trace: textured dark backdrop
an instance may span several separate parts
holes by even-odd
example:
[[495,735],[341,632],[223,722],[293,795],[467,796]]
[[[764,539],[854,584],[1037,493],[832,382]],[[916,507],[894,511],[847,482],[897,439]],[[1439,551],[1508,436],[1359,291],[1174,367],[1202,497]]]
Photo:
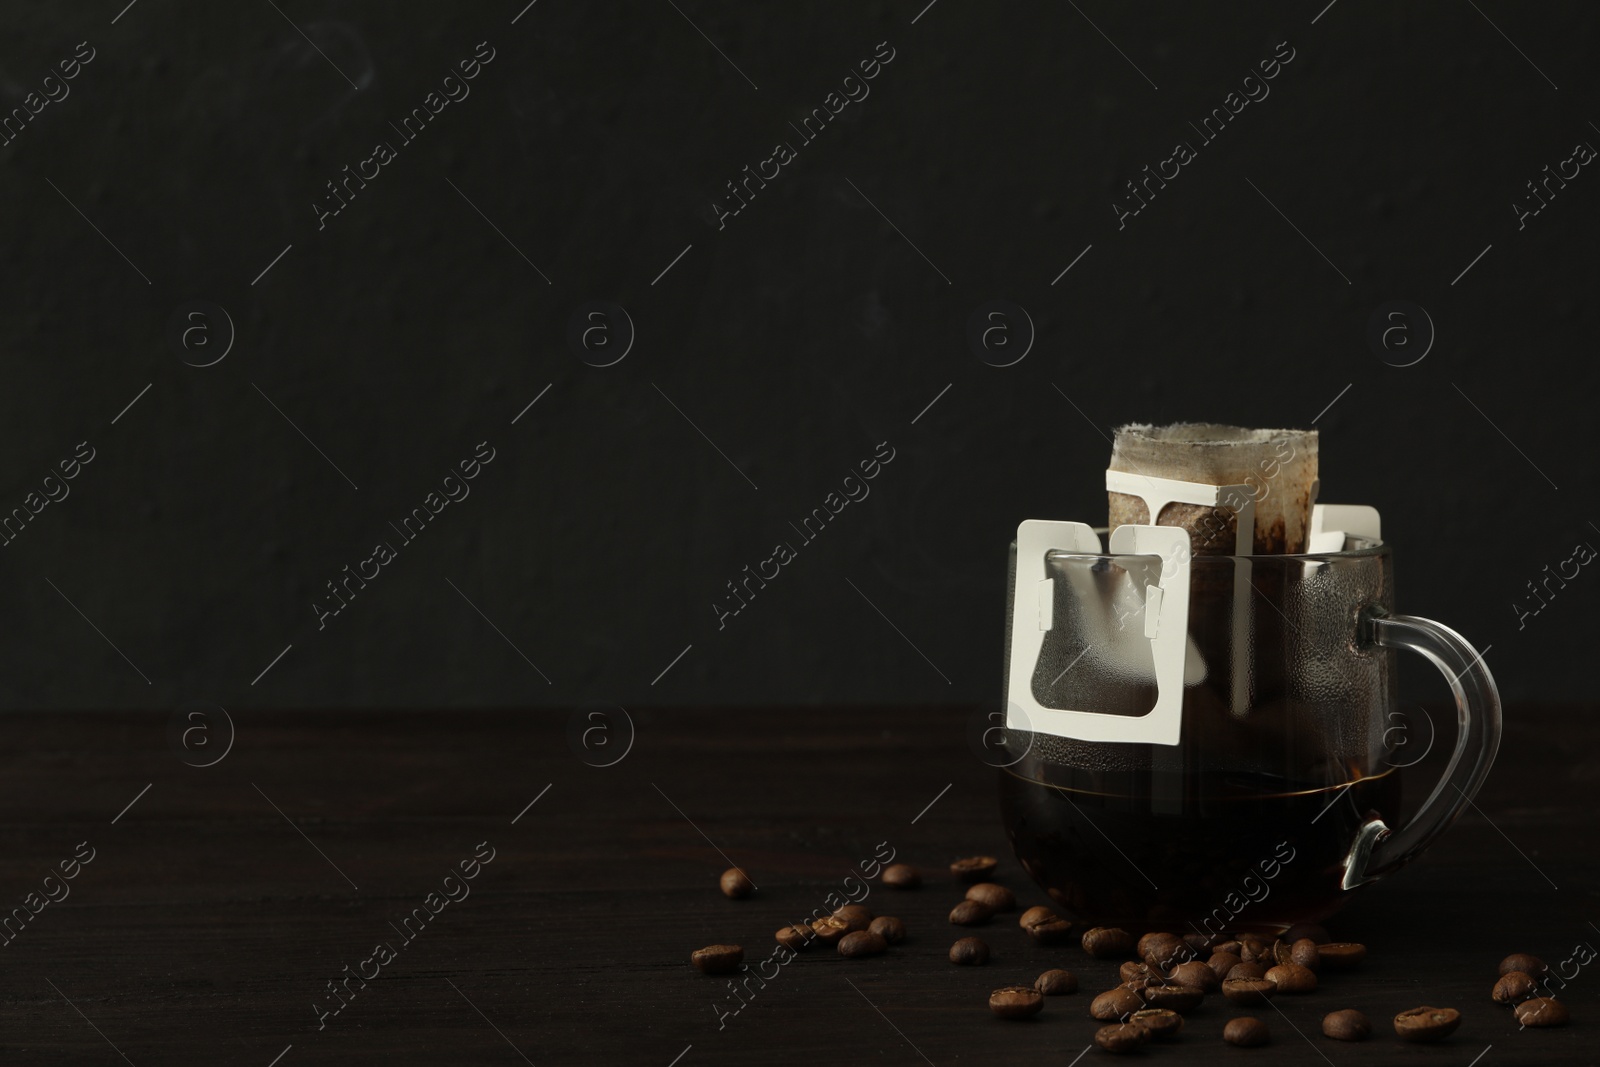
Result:
[[[1600,580],[1584,571],[1520,628],[1515,603],[1582,540],[1599,544],[1591,432],[1599,180],[1587,167],[1519,229],[1524,184],[1600,138],[1594,83],[1597,10],[1582,4],[1292,2],[1254,5],[879,3],[484,4],[99,0],[92,4],[4,4],[0,88],[8,114],[86,40],[94,58],[0,149],[5,275],[0,290],[0,514],[20,506],[86,440],[95,458],[0,550],[7,705],[35,707],[222,705],[475,705],[992,699],[999,683],[1005,547],[1020,518],[1103,519],[1108,429],[1122,422],[1207,419],[1321,429],[1325,500],[1376,504],[1396,548],[1401,608],[1449,622],[1482,647],[1509,697],[1581,698]],[[1123,183],[1159,160],[1286,40],[1295,58],[1139,215],[1117,228]],[[1418,365],[1386,366],[1364,336],[1373,309],[1397,299],[1425,307],[1438,339]],[[1038,337],[1020,364],[989,366],[967,344],[968,317],[991,299],[1025,307]],[[622,305],[637,335],[621,363],[592,367],[568,338],[573,314],[595,300]],[[496,457],[411,545],[389,529],[486,440]],[[885,441],[895,457],[812,545],[790,529]],[[392,129],[482,43],[494,57],[410,144]],[[386,537],[399,555],[321,630],[312,602]],[[799,556],[722,630],[712,603],[784,539]],[[810,144],[791,129],[865,60],[892,48],[894,57]],[[799,154],[720,230],[711,204],[783,139]],[[319,231],[317,203],[382,140],[397,156]],[[213,309],[181,347],[173,315],[194,299],[225,309],[237,338],[219,363],[228,325]]]

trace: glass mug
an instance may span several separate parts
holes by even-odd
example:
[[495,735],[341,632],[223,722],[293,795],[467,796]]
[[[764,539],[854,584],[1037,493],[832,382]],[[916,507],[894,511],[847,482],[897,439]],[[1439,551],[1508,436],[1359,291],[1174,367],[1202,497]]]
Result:
[[[1134,930],[1215,933],[1225,929],[1278,932],[1295,923],[1321,920],[1341,907],[1353,889],[1396,871],[1438,837],[1467,805],[1492,765],[1501,732],[1500,703],[1493,680],[1481,657],[1453,630],[1430,620],[1394,614],[1391,552],[1377,539],[1346,537],[1342,551],[1295,555],[1191,557],[1181,710],[1175,745],[1080,739],[1021,728],[1010,692],[999,788],[1004,823],[1022,866],[1069,917]],[[1146,609],[1151,557],[1050,549],[1041,564],[1054,586],[1041,610],[1052,613],[1030,681],[1034,700],[1044,709],[1079,709],[1105,717],[1149,714],[1158,694]],[[1441,670],[1454,694],[1459,730],[1443,776],[1408,822],[1396,826],[1405,771],[1393,758],[1395,648],[1418,652]],[[1011,650],[1018,558],[1012,543],[1006,639]]]

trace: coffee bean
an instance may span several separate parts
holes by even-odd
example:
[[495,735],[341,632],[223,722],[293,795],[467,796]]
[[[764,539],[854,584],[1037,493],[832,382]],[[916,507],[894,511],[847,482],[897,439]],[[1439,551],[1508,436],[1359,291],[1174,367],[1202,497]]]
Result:
[[1019,917],[1019,926],[1025,929],[1036,923],[1059,919],[1060,918],[1049,906],[1037,905],[1025,910]]
[[1147,1005],[1138,993],[1124,987],[1117,987],[1094,997],[1089,1010],[1092,1017],[1104,1021],[1124,1019],[1136,1011],[1143,1009]]
[[1238,978],[1229,978],[1222,983],[1221,991],[1228,1000],[1235,1003],[1246,1004],[1264,1003],[1277,989],[1275,984],[1264,979]]
[[1044,1002],[1043,994],[1034,988],[1026,986],[1010,986],[995,990],[990,994],[989,1005],[991,1012],[998,1017],[1005,1019],[1023,1019],[1038,1014],[1042,1009]]
[[1536,989],[1536,981],[1532,976],[1520,971],[1511,971],[1501,976],[1493,987],[1492,996],[1493,1000],[1502,1004],[1511,1004],[1530,997]]
[[1195,933],[1183,934],[1183,939],[1193,952],[1196,958],[1204,958],[1208,956],[1214,951],[1213,947],[1219,940],[1218,936]]
[[1073,931],[1072,922],[1053,915],[1046,919],[1024,927],[1036,944],[1051,945],[1063,943],[1071,938]]
[[838,943],[838,953],[848,958],[857,958],[878,955],[887,949],[887,941],[880,936],[867,930],[859,930],[846,934]]
[[1265,963],[1269,966],[1276,962],[1273,949],[1273,942],[1253,937],[1241,938],[1239,954],[1244,962],[1260,962]]
[[1459,1026],[1461,1019],[1460,1013],[1454,1009],[1445,1009],[1423,1006],[1399,1013],[1394,1018],[1394,1027],[1398,1036],[1407,1041],[1428,1042],[1440,1040],[1451,1033]]
[[828,916],[813,921],[810,925],[814,935],[827,944],[835,944],[850,931],[848,923],[832,916]]
[[904,923],[899,918],[891,916],[878,916],[872,920],[869,926],[869,931],[882,938],[889,944],[896,944],[904,940],[906,933]]
[[991,919],[994,913],[994,909],[988,905],[974,900],[963,900],[949,913],[949,920],[952,924],[964,926],[973,926],[985,924]]
[[1097,958],[1108,958],[1126,955],[1133,950],[1135,943],[1133,936],[1126,931],[1119,928],[1095,927],[1084,933],[1082,940],[1082,946],[1086,952]]
[[1210,966],[1197,960],[1191,960],[1180,964],[1173,968],[1169,977],[1171,981],[1181,985],[1192,986],[1208,992],[1219,988],[1222,981]]
[[694,951],[691,956],[691,962],[702,972],[708,974],[722,974],[736,971],[743,959],[743,948],[737,945],[713,945]]
[[1522,1025],[1532,1027],[1551,1027],[1565,1025],[1570,1019],[1568,1008],[1554,997],[1540,997],[1525,1001],[1515,1007],[1516,1018]]
[[775,937],[779,943],[792,950],[799,950],[808,946],[815,935],[809,925],[797,924],[783,927],[777,931]]
[[1330,970],[1348,970],[1358,966],[1366,959],[1367,951],[1366,946],[1356,943],[1326,943],[1317,945],[1318,957],[1323,967]]
[[753,881],[740,869],[735,867],[724,871],[720,877],[720,888],[724,895],[732,899],[742,899],[751,895],[755,889]]
[[998,861],[992,856],[973,856],[951,862],[950,869],[953,875],[963,882],[973,883],[985,881],[997,869]]
[[1282,935],[1283,940],[1291,943],[1303,939],[1310,939],[1315,945],[1320,945],[1330,942],[1332,938],[1328,931],[1320,925],[1308,923],[1300,923],[1292,926]]
[[1133,1051],[1151,1039],[1152,1033],[1150,1029],[1137,1024],[1127,1023],[1104,1026],[1095,1032],[1095,1042],[1106,1051],[1118,1054]]
[[1152,985],[1144,990],[1144,999],[1151,1007],[1168,1009],[1185,1015],[1199,1006],[1205,1000],[1205,991],[1198,986],[1170,985]]
[[1258,1018],[1246,1016],[1232,1018],[1225,1026],[1223,1032],[1223,1038],[1226,1043],[1241,1047],[1256,1047],[1268,1044],[1270,1040],[1270,1033],[1266,1024]]
[[1077,992],[1079,984],[1077,978],[1072,972],[1061,969],[1052,969],[1043,973],[1035,980],[1034,987],[1042,994],[1048,996],[1063,995]]
[[895,863],[884,868],[881,877],[882,883],[886,886],[897,889],[915,889],[921,885],[921,875],[915,867],[904,863]]
[[986,943],[977,937],[965,937],[954,942],[949,952],[949,959],[954,964],[971,966],[982,965],[988,962],[990,951]]
[[1232,939],[1220,942],[1213,946],[1213,954],[1219,953],[1228,954],[1239,956],[1242,950],[1242,944],[1236,939]]
[[1313,971],[1319,971],[1321,964],[1320,952],[1317,945],[1311,938],[1302,938],[1293,942],[1290,946],[1290,957],[1289,961]]
[[1148,1030],[1153,1040],[1168,1040],[1175,1036],[1182,1029],[1184,1022],[1183,1017],[1176,1012],[1165,1008],[1151,1008],[1138,1011],[1131,1016],[1129,1021]]
[[1157,970],[1165,971],[1180,962],[1190,959],[1194,953],[1180,938],[1170,934],[1148,936],[1141,940],[1139,954],[1144,961]]
[[1240,966],[1242,962],[1238,956],[1230,953],[1217,952],[1208,960],[1208,965],[1220,980],[1229,976],[1229,972],[1236,967]]
[[1335,1040],[1348,1041],[1364,1041],[1370,1036],[1371,1028],[1367,1019],[1361,1012],[1351,1009],[1344,1009],[1327,1014],[1324,1018],[1322,1026],[1324,1035]]
[[1158,977],[1150,978],[1139,977],[1123,981],[1120,986],[1134,991],[1143,996],[1146,990],[1154,986],[1166,984],[1164,980]]
[[1138,938],[1135,951],[1138,956],[1142,958],[1148,954],[1150,946],[1159,941],[1164,941],[1168,939],[1175,939],[1177,935],[1167,932],[1155,931],[1145,933]]
[[1309,993],[1317,988],[1317,975],[1309,969],[1297,964],[1289,963],[1275,966],[1269,969],[1265,976],[1265,980],[1274,983],[1278,992],[1291,995]]
[[1499,966],[1499,974],[1503,976],[1512,971],[1521,971],[1537,979],[1544,976],[1548,971],[1548,967],[1538,957],[1524,953],[1515,953],[1502,960]]
[[1260,979],[1264,978],[1269,968],[1266,964],[1258,963],[1241,963],[1233,966],[1224,979]]
[[1003,886],[988,881],[970,886],[966,894],[966,898],[986,905],[996,912],[1010,911],[1016,907],[1015,896],[1011,890]]
[[847,927],[846,933],[867,930],[874,915],[870,910],[860,904],[847,904],[833,911],[832,917],[845,923]]
[[1152,982],[1159,983],[1163,981],[1163,976],[1147,964],[1135,961],[1125,961],[1119,967],[1119,977],[1123,983],[1138,981]]

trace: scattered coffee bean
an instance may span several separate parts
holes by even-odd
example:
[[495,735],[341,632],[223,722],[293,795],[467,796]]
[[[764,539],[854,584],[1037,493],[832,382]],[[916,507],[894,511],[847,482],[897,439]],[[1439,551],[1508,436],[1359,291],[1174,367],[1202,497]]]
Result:
[[1213,952],[1213,946],[1218,940],[1217,936],[1195,933],[1183,934],[1183,939],[1193,952],[1196,958],[1205,958]]
[[850,931],[848,923],[832,916],[827,916],[814,921],[810,924],[814,935],[827,944],[835,944]]
[[985,924],[994,916],[994,909],[988,905],[975,900],[963,900],[949,913],[949,920],[952,924],[964,926],[973,926]]
[[1158,978],[1134,978],[1121,983],[1122,987],[1133,990],[1143,996],[1146,990],[1154,986],[1165,984],[1164,980]]
[[848,904],[842,906],[834,911],[832,917],[845,923],[847,927],[847,933],[868,929],[874,913],[862,905],[856,904]]
[[1107,958],[1126,955],[1135,948],[1135,940],[1131,934],[1119,928],[1095,927],[1084,933],[1082,940],[1082,948],[1095,958]]
[[1545,975],[1549,968],[1538,957],[1524,953],[1515,953],[1502,960],[1499,966],[1499,975],[1504,975],[1513,971],[1520,971],[1537,979]]
[[1437,1041],[1449,1035],[1459,1026],[1461,1019],[1460,1013],[1454,1009],[1445,1009],[1423,1006],[1399,1013],[1394,1018],[1394,1029],[1403,1040],[1422,1042]]
[[1321,965],[1320,953],[1317,944],[1309,938],[1302,938],[1293,942],[1290,946],[1290,957],[1289,961],[1314,972],[1319,970]]
[[1214,954],[1219,953],[1229,954],[1237,956],[1241,955],[1242,947],[1240,943],[1237,939],[1228,940],[1220,942],[1213,946],[1213,950]]
[[904,940],[906,933],[904,922],[897,917],[889,916],[878,916],[872,920],[868,928],[870,932],[882,938],[889,944],[897,944]]
[[1243,963],[1236,954],[1217,952],[1208,960],[1208,965],[1220,980],[1229,976],[1229,971]]
[[798,951],[808,946],[814,936],[812,929],[809,925],[797,924],[783,927],[776,932],[776,940],[787,948]]
[[1512,1004],[1530,997],[1536,988],[1536,983],[1532,975],[1519,971],[1511,971],[1501,976],[1493,987],[1492,996],[1493,1000],[1502,1004]]
[[971,883],[986,881],[998,867],[998,861],[992,856],[976,856],[959,859],[951,863],[950,870],[961,881]]
[[838,953],[848,958],[858,958],[882,954],[888,946],[885,939],[867,930],[858,930],[846,934],[838,943]]
[[1322,1025],[1323,1033],[1330,1038],[1343,1041],[1362,1041],[1367,1039],[1371,1032],[1370,1023],[1361,1012],[1351,1009],[1345,1009],[1326,1014]]
[[1151,1039],[1152,1032],[1149,1028],[1133,1023],[1106,1025],[1095,1032],[1095,1042],[1103,1049],[1109,1052],[1118,1054],[1133,1051]]
[[702,972],[708,974],[722,974],[736,971],[743,959],[743,948],[737,945],[713,945],[694,951],[691,956],[691,962]]
[[1181,938],[1171,934],[1153,935],[1142,941],[1138,953],[1144,961],[1157,970],[1165,971],[1178,963],[1190,959],[1194,953]]
[[1291,943],[1303,939],[1310,939],[1316,946],[1331,942],[1332,938],[1328,931],[1320,925],[1308,923],[1294,924],[1282,935],[1284,940]]
[[1154,1040],[1168,1040],[1175,1036],[1182,1029],[1184,1022],[1183,1017],[1175,1011],[1163,1008],[1149,1008],[1135,1012],[1130,1018],[1130,1023],[1146,1028]]
[[884,868],[881,875],[882,883],[886,886],[897,889],[915,889],[921,885],[921,876],[917,869],[909,864],[895,863]]
[[1221,990],[1224,996],[1231,1002],[1242,1004],[1252,1004],[1263,1003],[1278,989],[1275,984],[1263,978],[1258,979],[1246,978],[1229,978],[1222,983]]
[[1063,969],[1052,969],[1043,973],[1035,980],[1034,987],[1042,994],[1048,996],[1063,995],[1077,992],[1079,985],[1077,977],[1071,972]]
[[1356,943],[1325,943],[1317,945],[1318,956],[1322,966],[1330,970],[1348,970],[1358,966],[1366,959],[1367,951],[1366,946]]
[[1195,959],[1179,964],[1171,970],[1170,980],[1181,985],[1196,987],[1208,992],[1219,988],[1222,980],[1209,965]]
[[1042,945],[1051,945],[1063,943],[1070,939],[1073,933],[1073,923],[1058,916],[1051,917],[1024,927],[1035,942]]
[[1174,938],[1178,936],[1169,932],[1161,931],[1146,932],[1137,939],[1135,954],[1142,958],[1147,955],[1152,944]]
[[1146,1007],[1144,999],[1136,992],[1125,987],[1117,987],[1101,994],[1094,998],[1089,1009],[1091,1016],[1098,1020],[1107,1021],[1124,1019],[1133,1013]]
[[1036,923],[1056,920],[1060,918],[1050,907],[1042,905],[1036,905],[1025,910],[1020,916],[1018,922],[1020,927],[1025,929]]
[[1264,978],[1269,968],[1265,963],[1241,963],[1233,966],[1224,979],[1260,979]]
[[1225,1026],[1223,1032],[1223,1040],[1229,1044],[1241,1047],[1255,1047],[1266,1045],[1270,1040],[1270,1033],[1266,1023],[1256,1017],[1241,1016],[1231,1019]]
[[1265,976],[1265,980],[1273,983],[1281,993],[1293,995],[1313,992],[1317,987],[1317,975],[1309,969],[1297,964],[1289,963],[1275,966],[1269,969]]
[[1011,890],[995,883],[985,882],[972,885],[967,891],[966,898],[987,905],[996,912],[1010,911],[1016,907],[1015,896]]
[[1515,1011],[1516,1018],[1522,1025],[1532,1027],[1549,1027],[1565,1025],[1570,1019],[1568,1010],[1563,1003],[1553,997],[1540,997],[1524,1001],[1516,1006]]
[[1043,994],[1033,987],[1025,986],[1011,986],[995,990],[990,994],[989,1005],[991,1012],[998,1017],[1006,1019],[1024,1019],[1039,1013],[1044,1003]]
[[1152,982],[1159,983],[1163,980],[1163,976],[1147,964],[1135,961],[1125,961],[1119,967],[1119,977],[1124,984],[1136,981],[1143,981],[1147,984]]
[[755,886],[752,880],[740,869],[735,867],[724,871],[720,877],[720,888],[724,895],[732,899],[742,899],[750,896],[755,891]]
[[1153,1008],[1165,1008],[1185,1015],[1199,1006],[1205,1000],[1205,991],[1198,987],[1182,985],[1153,985],[1146,988],[1143,993],[1145,1001]]
[[1273,943],[1263,939],[1252,937],[1240,938],[1240,948],[1238,953],[1244,962],[1260,962],[1265,963],[1269,966],[1276,962],[1273,949]]
[[986,943],[977,937],[965,937],[954,942],[949,953],[949,958],[952,963],[959,965],[982,965],[988,962],[990,951]]

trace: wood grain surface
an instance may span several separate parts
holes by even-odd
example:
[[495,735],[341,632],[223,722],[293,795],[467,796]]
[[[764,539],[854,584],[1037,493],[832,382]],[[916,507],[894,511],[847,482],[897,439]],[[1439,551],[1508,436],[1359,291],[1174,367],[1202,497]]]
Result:
[[[1070,1063],[1092,1043],[1089,997],[1115,983],[1115,963],[1029,943],[1009,915],[979,931],[957,931],[944,917],[962,893],[943,870],[956,855],[991,852],[1024,906],[1046,899],[1021,876],[996,814],[995,775],[964,743],[969,708],[655,711],[635,716],[631,750],[611,767],[586,765],[625,750],[620,718],[584,750],[567,713],[236,713],[232,749],[212,767],[186,766],[163,714],[16,714],[7,718],[0,796],[0,903],[30,916],[10,923],[0,976],[0,1064],[257,1065],[380,1063],[883,1064]],[[1561,961],[1577,943],[1600,944],[1594,708],[1511,708],[1499,763],[1477,803],[1421,862],[1359,897],[1329,924],[1338,937],[1370,945],[1366,967],[1263,1009],[1273,1044],[1253,1051],[1224,1047],[1219,1033],[1234,1011],[1216,996],[1190,1016],[1179,1042],[1139,1053],[1165,1062],[1528,1064],[1600,1063],[1600,961],[1583,969],[1563,993],[1574,1020],[1566,1029],[1523,1031],[1489,996],[1499,958],[1518,950]],[[904,918],[911,936],[883,957],[854,961],[811,950],[781,968],[736,1015],[724,981],[692,970],[688,953],[706,943],[742,943],[751,962],[767,957],[775,928],[820,906],[883,841],[928,874],[923,889],[904,893],[872,884],[868,907]],[[1082,988],[1025,1023],[991,1019],[986,994],[1059,965],[1080,974]],[[1455,1036],[1436,1046],[1401,1045],[1388,1020],[1419,1003],[1458,1008],[1466,1018]],[[1350,1006],[1368,1013],[1376,1033],[1365,1045],[1339,1044],[1319,1035],[1323,1013]],[[365,969],[379,941],[395,952],[335,1015],[328,983]],[[954,936],[975,932],[995,953],[986,968],[954,968],[944,957]],[[461,861],[489,853],[462,899],[425,909]],[[732,861],[748,870],[761,889],[743,902],[721,897],[716,878]],[[72,881],[44,880],[86,843],[94,854]],[[207,760],[222,750],[226,727],[212,722]],[[403,937],[399,926],[419,907],[430,920]],[[63,893],[32,914],[28,894]]]

